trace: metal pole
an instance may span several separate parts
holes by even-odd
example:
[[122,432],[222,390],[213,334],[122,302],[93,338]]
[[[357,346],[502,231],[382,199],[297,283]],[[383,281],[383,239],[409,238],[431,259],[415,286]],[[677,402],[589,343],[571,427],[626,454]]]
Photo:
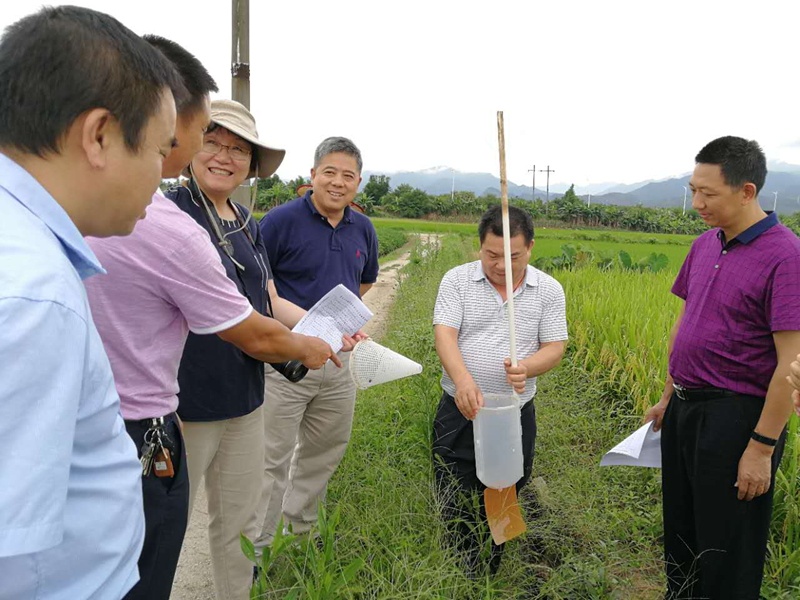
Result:
[[685,215],[686,211],[686,204],[688,189],[686,186],[682,186],[684,190],[683,207],[683,213],[681,214]]
[[249,0],[232,0],[232,42],[231,63],[232,85],[232,98],[250,109],[250,74],[249,43]]
[[774,201],[773,212],[776,212],[777,210],[777,204],[778,192],[776,191],[777,192],[773,192],[774,196]]
[[535,201],[535,179],[536,167],[534,163],[532,170],[531,168],[527,171],[533,173],[532,180],[532,201]]

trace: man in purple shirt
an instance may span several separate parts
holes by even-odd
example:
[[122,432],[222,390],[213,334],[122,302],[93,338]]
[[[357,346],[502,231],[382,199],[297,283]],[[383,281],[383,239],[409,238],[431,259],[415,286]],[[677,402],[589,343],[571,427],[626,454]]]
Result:
[[671,290],[685,302],[671,334],[668,376],[662,398],[645,416],[661,431],[664,537],[668,598],[707,598],[713,600],[758,599],[760,589],[772,508],[773,481],[783,450],[786,424],[792,410],[791,387],[787,378],[792,360],[800,351],[800,240],[773,215],[764,213],[756,198],[766,178],[766,160],[757,142],[725,136],[707,144],[696,157],[696,165],[689,184],[693,195],[692,206],[712,228],[695,241]]

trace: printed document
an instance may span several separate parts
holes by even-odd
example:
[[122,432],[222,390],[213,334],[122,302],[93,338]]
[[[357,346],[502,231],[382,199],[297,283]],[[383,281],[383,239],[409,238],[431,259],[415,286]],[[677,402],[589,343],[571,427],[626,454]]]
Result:
[[372,318],[373,314],[359,298],[343,285],[339,284],[318,301],[298,323],[293,329],[293,332],[320,338],[329,344],[334,352],[338,352],[343,347],[342,335],[352,335],[359,330]]
[[653,432],[652,428],[653,422],[651,421],[644,425],[605,454],[600,462],[600,466],[611,466],[620,465],[661,468],[661,454],[660,443],[661,431]]

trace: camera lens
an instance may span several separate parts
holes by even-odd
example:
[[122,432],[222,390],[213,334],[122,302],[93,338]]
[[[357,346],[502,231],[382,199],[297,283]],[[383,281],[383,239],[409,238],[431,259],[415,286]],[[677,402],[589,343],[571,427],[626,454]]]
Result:
[[281,363],[269,363],[274,369],[280,373],[289,381],[293,383],[296,383],[302,380],[308,372],[308,368],[298,360],[293,360]]

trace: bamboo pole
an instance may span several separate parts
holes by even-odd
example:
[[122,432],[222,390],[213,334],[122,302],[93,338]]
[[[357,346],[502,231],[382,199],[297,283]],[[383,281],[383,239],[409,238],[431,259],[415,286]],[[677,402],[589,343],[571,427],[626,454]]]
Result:
[[513,292],[514,286],[513,275],[511,263],[510,234],[508,199],[508,188],[506,170],[506,164],[503,111],[497,111],[498,138],[500,166],[501,209],[502,217],[503,239],[507,304],[509,324],[509,334],[510,356],[512,366],[516,367],[518,363],[516,350],[515,319]]

